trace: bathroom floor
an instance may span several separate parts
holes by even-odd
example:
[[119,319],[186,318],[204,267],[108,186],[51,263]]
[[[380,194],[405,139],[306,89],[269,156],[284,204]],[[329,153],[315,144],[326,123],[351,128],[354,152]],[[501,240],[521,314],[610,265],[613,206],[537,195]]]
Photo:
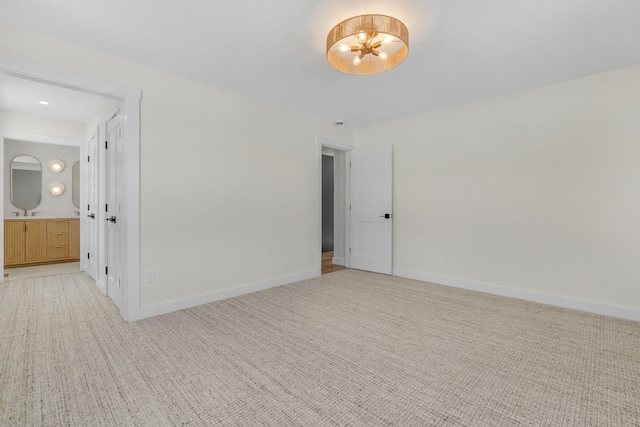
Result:
[[52,264],[46,265],[11,268],[5,268],[4,273],[4,281],[46,276],[69,273],[78,272],[80,271],[80,262],[71,262],[69,263]]

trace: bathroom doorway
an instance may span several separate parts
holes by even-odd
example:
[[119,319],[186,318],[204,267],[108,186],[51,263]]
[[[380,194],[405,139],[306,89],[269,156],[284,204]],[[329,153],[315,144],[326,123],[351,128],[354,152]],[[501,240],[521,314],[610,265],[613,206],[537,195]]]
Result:
[[[117,102],[99,95],[80,92],[76,90],[0,73],[0,86],[3,91],[2,111],[3,123],[12,131],[0,130],[3,163],[1,168],[3,177],[2,206],[5,236],[3,244],[4,262],[3,280],[24,279],[84,271],[81,261],[86,260],[86,250],[81,248],[87,230],[79,224],[84,220],[85,192],[87,188],[85,169],[87,159],[86,140],[87,126],[102,109]],[[32,186],[27,186],[27,173],[39,175]],[[32,159],[38,170],[31,171],[28,164],[21,162],[22,158]],[[29,200],[31,192],[36,192],[34,201],[24,205],[23,199]]]
[[[123,121],[122,172],[125,181],[122,187],[127,189],[123,196],[118,223],[122,230],[121,246],[123,250],[121,271],[123,272],[120,283],[122,290],[122,305],[118,307],[121,317],[126,321],[135,321],[145,316],[140,304],[140,148],[140,136],[141,90],[109,82],[45,67],[34,64],[7,59],[0,56],[0,75],[14,77],[31,82],[39,82],[52,87],[71,91],[67,93],[77,93],[97,96],[120,104]],[[86,210],[82,208],[80,217],[82,234],[86,236]],[[92,119],[102,120],[103,109],[90,110]],[[0,145],[13,132],[0,130]],[[87,135],[86,124],[91,122],[84,120],[82,138],[84,149]],[[86,242],[81,241],[80,254],[86,254]],[[4,171],[0,176],[0,188],[4,188]],[[81,173],[85,174],[86,166],[81,157]],[[0,204],[0,212],[5,212],[5,206]],[[1,241],[5,238],[1,227],[2,236]],[[104,272],[101,277],[107,276]]]
[[[2,194],[4,223],[4,279],[9,280],[47,276],[80,271],[80,187],[81,183],[80,164],[82,140],[73,138],[74,134],[70,132],[67,138],[19,132],[3,133],[2,145],[4,186]],[[29,120],[22,129],[29,130],[55,121],[50,118],[29,115]],[[83,131],[83,125],[77,125],[75,131],[79,136]],[[18,111],[11,114],[17,117],[24,116]]]

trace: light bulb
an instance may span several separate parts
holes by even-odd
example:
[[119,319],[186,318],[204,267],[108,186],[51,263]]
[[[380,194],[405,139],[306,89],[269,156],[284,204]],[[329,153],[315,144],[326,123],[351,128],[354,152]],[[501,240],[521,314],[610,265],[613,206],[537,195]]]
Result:
[[390,35],[388,35],[384,38],[383,43],[386,44],[387,44],[393,41],[394,39],[394,37]]
[[358,56],[356,56],[353,60],[353,64],[356,65],[358,65],[361,61],[360,57]]
[[342,44],[339,46],[339,50],[342,52],[346,52],[350,50],[350,47],[348,45]]
[[360,33],[358,34],[358,38],[359,38],[361,42],[366,42],[367,38],[367,37],[366,33]]
[[388,54],[385,52],[380,52],[378,56],[379,56],[380,59],[386,60],[388,58]]
[[54,170],[59,171],[61,169],[61,165],[56,163],[57,164],[53,164],[52,167]]

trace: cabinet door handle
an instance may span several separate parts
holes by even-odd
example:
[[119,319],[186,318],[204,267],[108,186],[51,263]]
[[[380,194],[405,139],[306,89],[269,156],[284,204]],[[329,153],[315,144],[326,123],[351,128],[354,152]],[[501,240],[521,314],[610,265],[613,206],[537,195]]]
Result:
[[54,248],[60,248],[63,246],[54,246]]
[[64,234],[61,232],[59,233],[52,233],[55,235],[60,235]]

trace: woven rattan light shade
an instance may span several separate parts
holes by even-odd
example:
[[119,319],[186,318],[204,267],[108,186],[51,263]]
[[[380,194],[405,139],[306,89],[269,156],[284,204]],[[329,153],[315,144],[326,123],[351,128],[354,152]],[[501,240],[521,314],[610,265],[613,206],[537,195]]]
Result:
[[370,14],[352,17],[336,25],[328,34],[326,48],[327,59],[331,66],[339,71],[350,74],[359,75],[375,74],[386,71],[398,65],[407,57],[409,36],[407,27],[400,21],[390,16]]

